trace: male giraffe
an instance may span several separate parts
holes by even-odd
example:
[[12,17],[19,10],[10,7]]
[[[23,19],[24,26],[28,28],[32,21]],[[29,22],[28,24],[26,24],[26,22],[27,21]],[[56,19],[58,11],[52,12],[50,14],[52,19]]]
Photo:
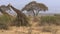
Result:
[[26,15],[23,13],[21,13],[23,12],[19,10],[14,7],[10,4],[8,4],[9,7],[14,10],[17,14],[17,22],[18,20],[17,24],[20,24],[18,26],[22,25],[26,26],[27,24],[25,23],[28,23]]

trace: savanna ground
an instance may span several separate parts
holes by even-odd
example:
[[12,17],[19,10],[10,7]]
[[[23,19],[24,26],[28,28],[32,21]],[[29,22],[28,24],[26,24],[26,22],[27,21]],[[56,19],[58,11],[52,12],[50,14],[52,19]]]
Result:
[[[33,20],[33,17],[29,17],[29,22],[32,25],[27,27],[25,25],[24,27],[21,26],[21,27],[9,26],[9,29],[8,30],[4,30],[2,29],[0,30],[0,34],[60,34],[60,16],[41,16],[41,17],[37,17],[37,19],[36,18]],[[5,22],[7,23],[10,22],[10,19],[8,19],[7,17],[4,17],[4,16],[0,17],[0,23],[2,23],[2,22],[5,23]],[[2,20],[3,19],[5,18],[5,20]],[[7,21],[8,20],[8,22]],[[2,20],[2,21],[1,20]],[[0,27],[1,27],[1,26]]]

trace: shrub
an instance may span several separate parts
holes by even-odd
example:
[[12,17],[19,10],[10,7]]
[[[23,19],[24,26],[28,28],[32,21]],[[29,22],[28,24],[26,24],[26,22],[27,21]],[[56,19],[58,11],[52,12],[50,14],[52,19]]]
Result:
[[54,14],[54,16],[60,16],[60,14]]
[[52,24],[56,25],[60,25],[60,23],[58,23],[59,19],[59,18],[56,17],[58,16],[43,16],[45,17],[42,16],[41,18],[40,25],[44,25],[47,24],[51,25]]
[[16,18],[11,24],[11,26],[18,26],[16,27],[25,26],[30,26],[29,22],[26,21],[26,20],[23,22],[22,22]]
[[10,17],[6,15],[2,15],[1,17],[0,15],[0,23],[7,23],[11,22],[11,17]]
[[10,22],[11,22],[11,18],[10,17],[6,15],[2,15],[1,17],[0,15],[0,29],[3,29],[7,30]]

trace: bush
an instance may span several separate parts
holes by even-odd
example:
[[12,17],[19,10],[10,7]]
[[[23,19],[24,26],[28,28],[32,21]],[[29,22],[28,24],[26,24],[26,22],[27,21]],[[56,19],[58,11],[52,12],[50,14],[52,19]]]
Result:
[[0,29],[3,29],[7,30],[10,22],[11,22],[11,18],[10,17],[6,15],[2,15],[1,17],[0,15]]
[[29,22],[26,21],[26,20],[23,22],[22,23],[19,19],[19,22],[17,18],[11,23],[11,26],[15,26],[19,27],[22,26],[30,26]]
[[54,14],[54,16],[60,16],[60,14]]
[[10,17],[6,15],[2,15],[1,17],[0,15],[0,23],[6,23],[6,24],[10,22],[11,22],[11,17]]
[[45,25],[46,24],[51,25],[52,24],[56,25],[60,25],[60,23],[57,21],[60,21],[58,17],[57,19],[57,16],[43,16],[45,17],[42,16],[41,18],[40,25]]

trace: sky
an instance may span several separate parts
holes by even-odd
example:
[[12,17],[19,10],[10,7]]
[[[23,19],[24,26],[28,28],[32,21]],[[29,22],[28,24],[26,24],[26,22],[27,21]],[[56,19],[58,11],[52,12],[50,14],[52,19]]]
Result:
[[60,1],[60,0],[0,0],[0,5],[8,5],[9,3],[15,7],[16,8],[20,10],[27,4],[32,1],[36,1],[36,2],[45,4],[47,6],[49,10],[45,12],[40,12],[43,13],[60,13],[60,3],[59,5]]

